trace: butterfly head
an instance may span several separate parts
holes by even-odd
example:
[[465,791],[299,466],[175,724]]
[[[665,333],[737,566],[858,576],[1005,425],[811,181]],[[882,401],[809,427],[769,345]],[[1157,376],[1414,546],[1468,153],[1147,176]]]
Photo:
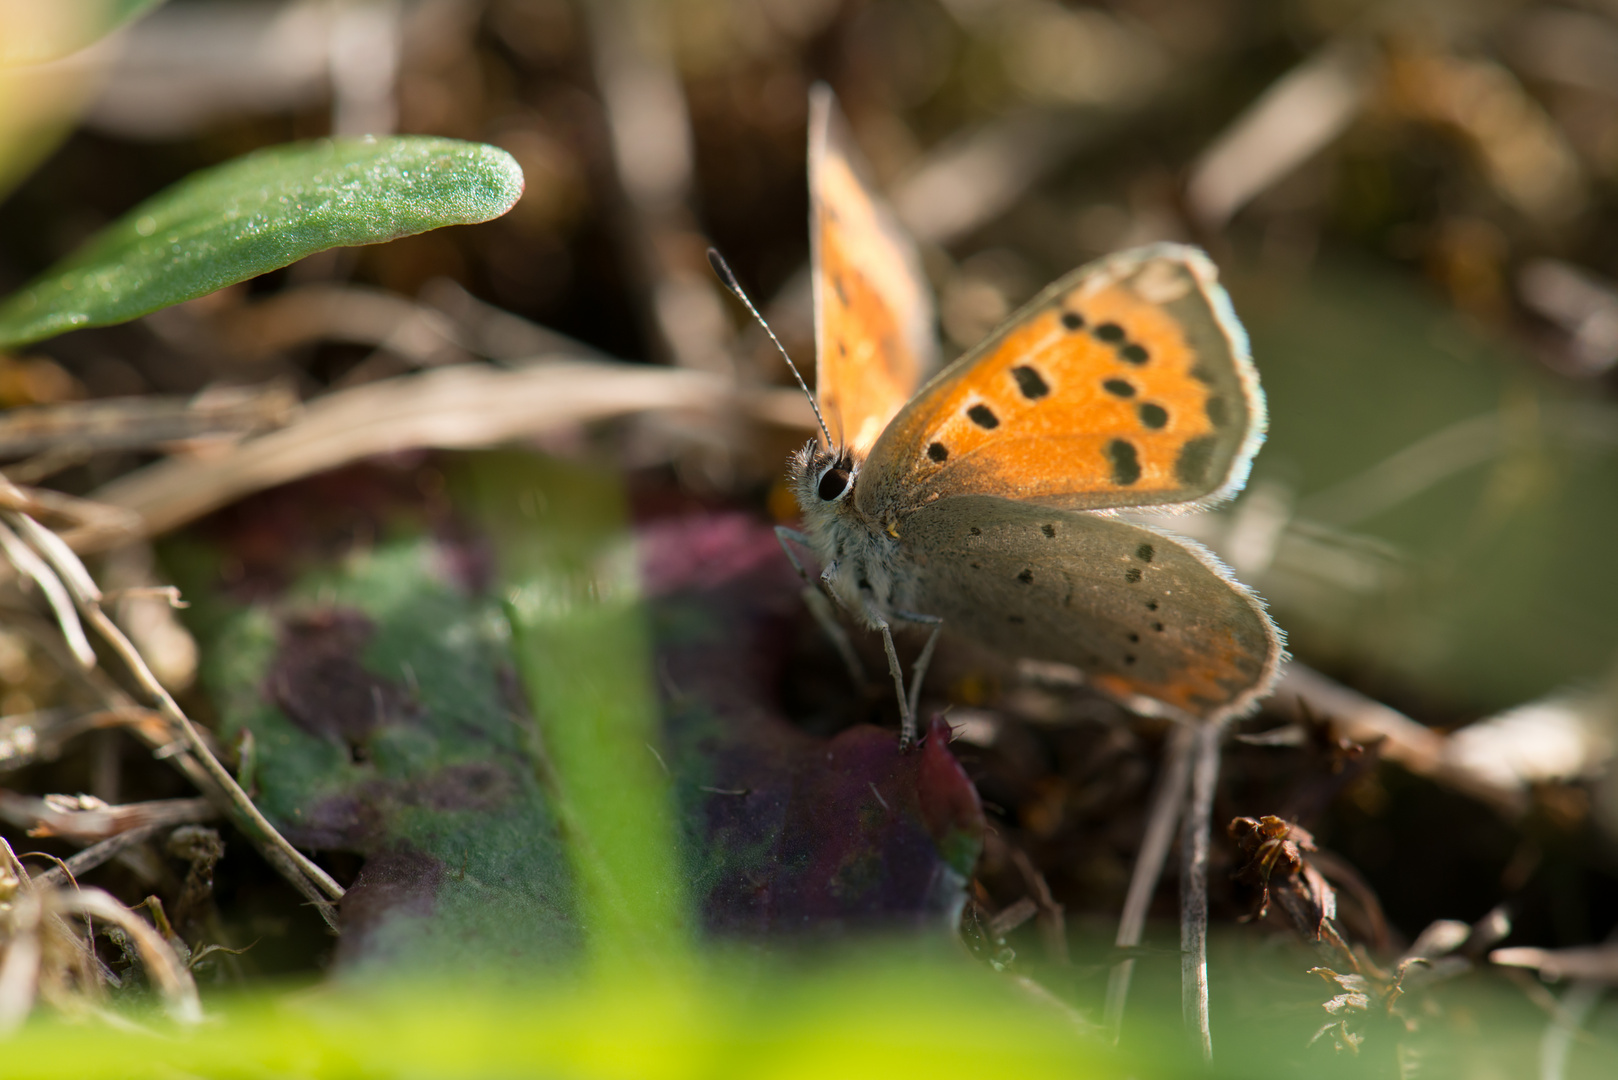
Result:
[[789,477],[798,502],[812,528],[821,521],[841,513],[852,504],[852,493],[861,462],[846,448],[827,448],[820,440],[812,440],[793,456],[789,468]]

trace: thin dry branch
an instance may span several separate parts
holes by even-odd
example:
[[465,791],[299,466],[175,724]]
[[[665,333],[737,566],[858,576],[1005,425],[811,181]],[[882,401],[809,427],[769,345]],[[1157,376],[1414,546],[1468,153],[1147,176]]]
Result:
[[[58,451],[68,446],[83,452],[140,449],[183,440],[223,436],[241,436],[282,425],[293,415],[298,403],[291,389],[283,385],[273,384],[261,387],[217,388],[189,398],[153,396],[134,398],[117,398],[17,408],[0,415],[0,458],[7,459]],[[36,507],[12,506],[36,514]]]
[[1543,979],[1554,980],[1569,978],[1585,981],[1595,981],[1610,985],[1618,984],[1618,945],[1603,944],[1554,950],[1534,947],[1509,947],[1495,950],[1488,955],[1491,962],[1504,966],[1529,968],[1538,971]]
[[[1189,777],[1194,730],[1188,723],[1173,727],[1166,745],[1162,772],[1153,795],[1146,827],[1133,869],[1115,942],[1119,950],[1132,949],[1140,944],[1147,915],[1182,813]],[[1114,965],[1108,981],[1104,1023],[1113,1041],[1118,1041],[1135,963],[1134,957],[1127,957]]]
[[1212,1059],[1207,960],[1207,933],[1208,915],[1207,876],[1210,844],[1211,814],[1220,763],[1220,744],[1224,733],[1223,724],[1197,724],[1193,730],[1190,791],[1181,836],[1183,866],[1181,888],[1182,1008],[1185,1022],[1206,1062]]
[[5,524],[0,523],[0,551],[16,570],[37,585],[56,618],[69,650],[78,665],[87,669],[95,666],[96,658],[65,585],[49,566]]
[[55,625],[29,611],[8,607],[3,610],[4,621],[9,628],[22,634],[51,658],[60,671],[77,682],[106,706],[105,722],[94,726],[122,724],[145,745],[180,771],[194,787],[223,806],[228,801],[210,775],[176,737],[166,718],[159,713],[141,706],[100,668],[83,668],[72,656]]
[[218,329],[228,346],[243,356],[256,357],[318,341],[338,341],[355,344],[373,345],[415,365],[431,367],[463,362],[469,358],[449,320],[439,311],[383,289],[347,284],[321,283],[290,289],[220,315]]
[[335,913],[325,899],[340,899],[345,892],[325,871],[295,849],[262,814],[213,753],[206,741],[151,671],[141,654],[100,606],[101,592],[79,559],[62,539],[24,514],[4,510],[3,515],[47,562],[71,595],[79,613],[118,655],[144,692],[157,703],[159,712],[177,734],[211,781],[203,790],[211,796],[223,796],[222,803],[262,852],[275,852],[270,861],[280,870],[296,869],[291,882],[313,900],[330,925],[335,926]]
[[643,0],[596,0],[582,8],[587,15],[592,65],[621,196],[620,232],[629,267],[640,279],[637,291],[645,300],[644,318],[655,346],[679,367],[725,375],[735,368],[728,347],[729,327],[717,286],[706,264],[704,242],[691,209],[695,162],[694,143],[683,83],[675,65],[670,8]]
[[60,837],[74,843],[89,844],[104,840],[136,828],[173,826],[207,820],[217,815],[217,809],[205,798],[159,800],[111,806],[90,797],[49,796],[41,799],[0,788],[0,817],[29,831],[29,835]]
[[[316,399],[291,425],[206,459],[173,458],[134,472],[99,489],[94,499],[139,514],[145,536],[159,535],[254,492],[368,457],[419,448],[468,449],[497,445],[555,429],[649,410],[744,411],[758,420],[797,427],[813,424],[807,405],[796,391],[776,390],[740,394],[729,380],[702,372],[624,363],[556,360],[512,371],[466,364],[365,385]],[[108,546],[103,538],[75,530],[65,538],[76,551],[93,551]]]
[[173,822],[156,821],[132,827],[85,848],[60,864],[34,875],[34,880],[42,886],[56,887],[69,884],[80,876],[104,864],[130,848],[149,840],[164,830],[173,827]]
[[1206,229],[1217,229],[1250,200],[1282,179],[1344,132],[1368,99],[1376,81],[1378,56],[1363,40],[1349,38],[1330,44],[1277,81],[1209,147],[1194,166],[1186,193],[1190,210]]
[[54,905],[60,913],[100,918],[117,926],[133,939],[139,951],[147,973],[162,995],[166,1009],[176,1021],[189,1024],[199,1023],[203,1017],[194,981],[175,951],[151,925],[102,890],[91,888],[73,890],[57,890],[52,893]]
[[[69,881],[65,887],[30,876],[4,839],[0,837],[0,878],[7,902],[0,931],[0,1034],[9,1033],[25,1021],[39,998],[72,1012],[94,1007],[109,981],[117,981],[95,955],[89,940],[92,918],[120,928],[133,942],[145,970],[171,1016],[180,1023],[194,1024],[203,1019],[194,981],[172,946],[148,923],[105,892]],[[68,922],[69,918],[82,919],[87,931],[83,936]]]
[[1521,786],[1504,786],[1495,776],[1469,767],[1450,752],[1450,740],[1445,736],[1356,691],[1348,688],[1295,661],[1287,664],[1270,702],[1273,708],[1301,720],[1306,716],[1329,719],[1341,736],[1360,744],[1377,744],[1380,756],[1422,776],[1483,801],[1509,817],[1518,817],[1528,808],[1528,792]]

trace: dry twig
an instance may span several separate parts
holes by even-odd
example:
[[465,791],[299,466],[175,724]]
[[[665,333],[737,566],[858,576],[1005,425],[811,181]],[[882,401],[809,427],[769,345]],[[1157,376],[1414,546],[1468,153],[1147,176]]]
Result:
[[94,1006],[112,976],[97,958],[88,941],[72,929],[69,918],[99,919],[127,935],[172,1019],[191,1025],[203,1019],[194,981],[175,951],[153,927],[101,889],[58,886],[32,879],[5,841],[0,841],[0,1012],[0,1035],[16,1029],[27,1017],[40,996],[63,1010],[78,1011]]
[[[419,448],[466,449],[496,445],[561,427],[652,410],[743,411],[760,420],[799,427],[813,424],[807,405],[796,391],[776,390],[739,395],[731,381],[701,372],[623,363],[555,360],[511,371],[467,364],[378,382],[327,395],[307,405],[298,419],[284,429],[247,441],[206,460],[173,458],[130,473],[97,491],[96,500],[140,515],[143,536],[157,536],[251,493],[372,456]],[[76,530],[66,536],[74,550],[91,551],[106,547],[104,538]]]
[[[101,607],[101,594],[93,579],[68,544],[25,514],[13,510],[0,513],[28,542],[21,550],[33,549],[48,565],[48,570],[70,594],[78,613],[120,657],[143,691],[157,703],[158,710],[210,779],[204,793],[218,800],[269,859],[318,908],[331,926],[336,926],[335,913],[328,900],[340,899],[344,891],[325,871],[295,849],[262,814],[212,752],[203,737],[151,671],[140,654]],[[94,667],[94,653],[83,667]]]
[[[1132,949],[1140,944],[1147,914],[1173,839],[1175,825],[1181,818],[1190,771],[1193,730],[1189,725],[1175,725],[1165,747],[1165,760],[1152,800],[1145,832],[1134,865],[1114,945],[1121,950]],[[1108,981],[1104,1023],[1114,1042],[1118,1041],[1135,961],[1134,957],[1125,957],[1114,966]]]

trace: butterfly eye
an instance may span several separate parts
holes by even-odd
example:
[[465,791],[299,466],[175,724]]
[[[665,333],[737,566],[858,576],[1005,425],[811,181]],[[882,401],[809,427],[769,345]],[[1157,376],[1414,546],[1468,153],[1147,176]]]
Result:
[[822,475],[817,488],[817,493],[822,500],[828,502],[834,501],[844,494],[850,485],[851,473],[848,468],[838,465],[829,469]]

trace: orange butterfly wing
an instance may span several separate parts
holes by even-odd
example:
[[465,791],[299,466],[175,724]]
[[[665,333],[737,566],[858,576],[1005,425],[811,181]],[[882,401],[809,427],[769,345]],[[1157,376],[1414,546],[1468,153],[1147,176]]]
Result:
[[861,511],[889,523],[939,498],[971,494],[993,495],[1075,510],[1212,501],[1239,489],[1265,429],[1264,403],[1244,337],[1209,260],[1194,248],[1163,244],[1125,252],[1077,270],[1051,286],[985,342],[930,381],[886,428],[866,462],[855,494]]
[[835,441],[862,454],[869,450],[891,418],[898,413],[937,362],[932,301],[915,248],[891,212],[862,179],[863,165],[831,90],[822,84],[812,90],[809,151],[812,268],[817,354],[816,397]]

